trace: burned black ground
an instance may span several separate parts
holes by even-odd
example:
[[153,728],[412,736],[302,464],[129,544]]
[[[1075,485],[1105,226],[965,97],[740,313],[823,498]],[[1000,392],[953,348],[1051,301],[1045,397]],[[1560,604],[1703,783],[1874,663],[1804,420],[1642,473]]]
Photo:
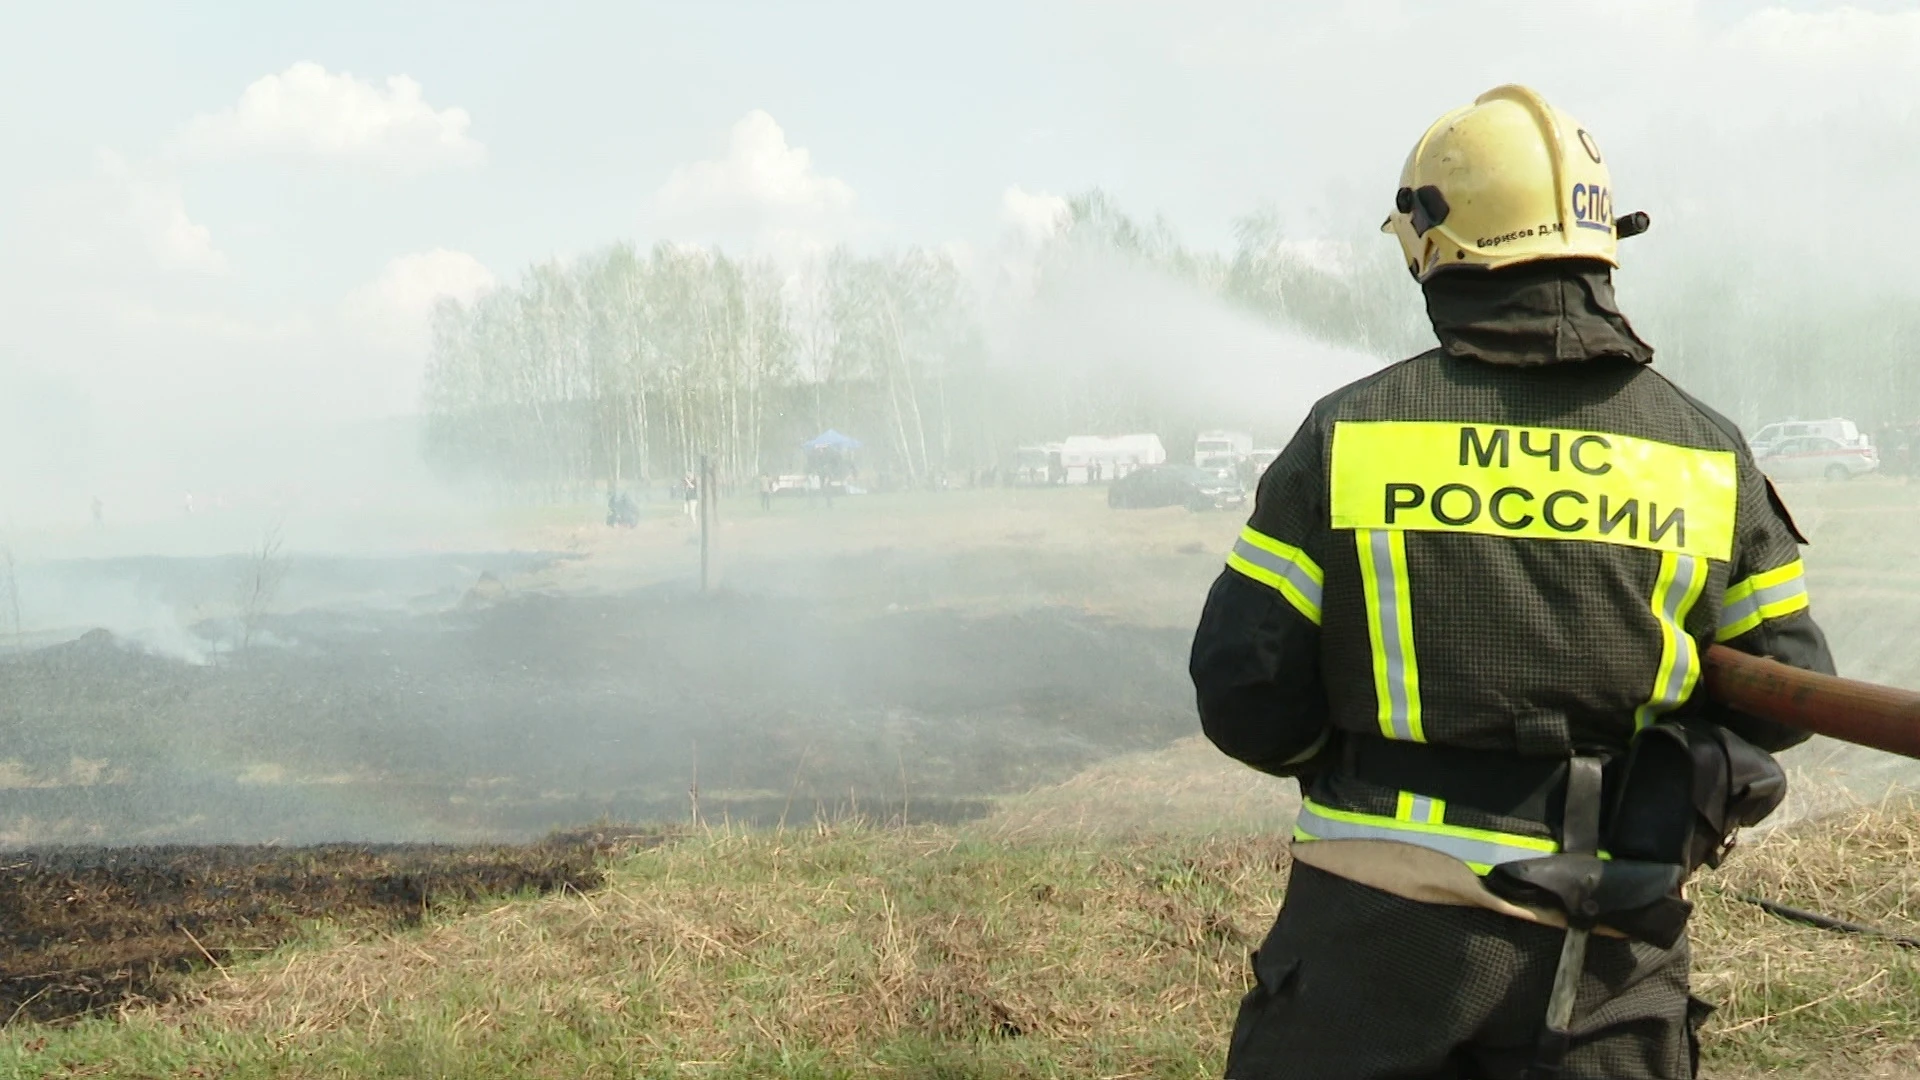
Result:
[[0,855],[0,1019],[63,1020],[137,999],[166,999],[182,985],[185,976],[278,946],[299,935],[312,919],[363,929],[413,925],[429,911],[489,897],[595,887],[602,881],[601,856],[658,842],[659,830],[601,830],[554,837],[539,844],[520,846],[336,845],[300,848],[245,846],[88,848],[47,848]]
[[587,821],[731,820],[758,823],[849,816],[952,821],[982,814],[992,797],[1062,778],[1113,753],[1161,746],[1194,730],[1184,682],[1185,634],[1120,624],[1056,604],[980,613],[936,607],[851,612],[806,597],[747,592],[704,596],[678,585],[607,594],[521,593],[430,613],[327,608],[261,621],[271,643],[197,664],[151,653],[104,632],[0,661],[0,803],[0,847],[49,842],[113,843],[524,840]]

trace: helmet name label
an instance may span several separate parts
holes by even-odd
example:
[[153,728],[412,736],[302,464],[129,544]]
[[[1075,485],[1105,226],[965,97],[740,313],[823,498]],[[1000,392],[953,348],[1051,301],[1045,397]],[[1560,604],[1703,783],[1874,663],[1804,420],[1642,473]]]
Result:
[[1507,537],[1609,543],[1726,559],[1731,553],[1737,486],[1733,452],[1702,450],[1612,433],[1565,429],[1430,422],[1340,421],[1334,427],[1331,470],[1331,524],[1337,528],[1467,532]]
[[1481,248],[1497,247],[1516,240],[1535,236],[1535,231],[1532,227],[1493,237],[1485,237],[1476,239],[1476,247]]
[[1475,238],[1475,246],[1480,249],[1498,247],[1519,240],[1538,236],[1542,237],[1562,232],[1561,224],[1556,221],[1544,223],[1496,236]]

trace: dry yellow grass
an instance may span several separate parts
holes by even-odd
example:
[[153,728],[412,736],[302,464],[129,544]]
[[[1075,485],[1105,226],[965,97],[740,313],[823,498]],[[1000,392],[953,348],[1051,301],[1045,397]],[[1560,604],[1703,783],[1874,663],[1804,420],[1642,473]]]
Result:
[[13,1057],[19,1076],[54,1061],[132,1075],[161,1062],[225,1076],[430,1075],[1199,1076],[1215,1071],[1249,950],[1276,907],[1286,859],[1280,841],[1254,834],[1212,839],[1005,843],[947,830],[870,831],[853,828],[750,834],[707,832],[621,862],[607,887],[593,893],[506,904],[403,936],[381,934],[309,947],[208,979],[190,999],[49,1035],[35,1053]]
[[[1286,873],[1285,845],[1272,833],[1113,836],[1017,830],[1002,822],[988,828],[876,831],[851,826],[770,833],[701,832],[617,863],[604,890],[502,904],[401,935],[336,931],[323,940],[205,978],[192,998],[61,1031],[18,1029],[0,1052],[0,1075],[62,1075],[59,1068],[98,1069],[95,1075],[358,1076],[1197,1076],[1216,1074],[1250,949],[1269,924]],[[1854,813],[1757,839],[1696,886],[1696,986],[1722,1007],[1707,1036],[1712,1077],[1911,1076],[1920,1055],[1920,956],[1889,943],[1784,923],[1734,898],[1747,891],[1920,935],[1914,897],[1920,811],[1905,805]]]
[[1798,1067],[1810,1075],[1872,1075],[1851,1070],[1882,1069],[1881,1075],[1920,1076],[1920,952],[1891,943],[1785,922],[1737,898],[1754,895],[1920,938],[1920,807],[1904,802],[1852,811],[1774,831],[1736,851],[1724,868],[1703,878],[1696,889],[1696,992],[1721,1006],[1714,1029],[1729,1067]]

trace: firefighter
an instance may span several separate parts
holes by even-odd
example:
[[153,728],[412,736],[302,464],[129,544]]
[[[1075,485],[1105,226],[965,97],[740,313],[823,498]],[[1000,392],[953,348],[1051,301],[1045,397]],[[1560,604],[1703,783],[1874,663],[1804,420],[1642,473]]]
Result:
[[1689,996],[1683,879],[1725,852],[1732,830],[1766,816],[1785,792],[1773,753],[1802,741],[1805,733],[1725,710],[1698,695],[1702,650],[1713,642],[1831,674],[1831,654],[1809,611],[1795,527],[1734,425],[1651,369],[1652,351],[1617,308],[1611,277],[1619,238],[1645,229],[1644,214],[1616,219],[1609,170],[1590,132],[1526,87],[1502,86],[1436,121],[1409,154],[1387,223],[1421,289],[1439,345],[1321,399],[1259,485],[1254,511],[1205,603],[1189,661],[1204,732],[1227,755],[1303,786],[1286,902],[1258,952],[1228,1051],[1227,1075],[1240,1080],[1399,1077],[1690,1077],[1698,1065],[1694,1030],[1709,1008]]

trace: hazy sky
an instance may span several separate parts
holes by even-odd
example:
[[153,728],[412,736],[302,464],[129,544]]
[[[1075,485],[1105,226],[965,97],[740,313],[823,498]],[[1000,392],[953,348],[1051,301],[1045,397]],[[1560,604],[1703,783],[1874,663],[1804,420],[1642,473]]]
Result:
[[1271,203],[1304,235],[1354,236],[1383,217],[1405,149],[1435,115],[1502,81],[1528,81],[1595,130],[1615,171],[1618,206],[1654,212],[1648,259],[1725,249],[1758,274],[1895,274],[1912,259],[1908,196],[1920,158],[1920,5],[1541,2],[1248,2],[622,3],[0,3],[0,429],[0,489],[51,459],[22,451],[22,432],[55,433],[87,471],[112,470],[130,431],[161,436],[390,414],[410,408],[425,350],[424,313],[438,294],[469,295],[537,260],[627,239],[710,239],[789,254],[830,243],[985,245],[1046,215],[1051,198],[1099,184],[1136,214],[1164,213],[1189,243],[1226,245],[1234,216]]

